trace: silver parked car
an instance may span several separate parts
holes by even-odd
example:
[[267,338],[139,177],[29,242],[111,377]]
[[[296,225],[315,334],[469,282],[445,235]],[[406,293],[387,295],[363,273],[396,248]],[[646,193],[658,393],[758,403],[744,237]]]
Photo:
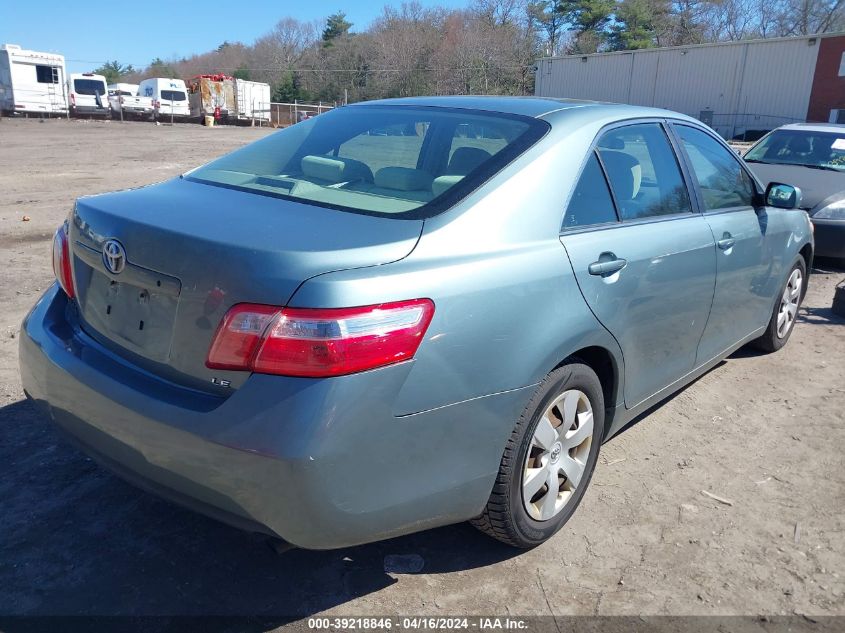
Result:
[[20,345],[22,380],[27,394],[85,451],[136,484],[224,520],[308,548],[337,548],[466,520],[518,548],[535,546],[552,536],[576,509],[590,481],[601,445],[634,418],[751,341],[769,352],[784,346],[794,325],[814,252],[808,215],[794,211],[797,191],[786,185],[761,186],[734,152],[708,129],[689,117],[661,110],[540,98],[405,98],[345,107],[292,126],[173,180],[145,188],[80,198],[53,242],[57,280],[25,319]]
[[845,259],[845,124],[810,124],[804,123],[783,126],[769,133],[745,153],[745,159],[757,177],[764,180],[776,180],[789,183],[799,188],[802,194],[798,205],[809,214],[814,227],[816,256]]

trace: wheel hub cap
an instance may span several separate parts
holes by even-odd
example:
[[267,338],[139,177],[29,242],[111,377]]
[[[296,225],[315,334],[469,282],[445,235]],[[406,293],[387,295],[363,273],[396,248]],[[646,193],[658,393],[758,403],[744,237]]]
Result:
[[578,390],[568,390],[561,394],[549,405],[537,424],[523,467],[523,477],[522,492],[524,508],[534,520],[545,521],[554,517],[568,504],[580,484],[590,451],[594,429],[591,403],[585,394]]
[[790,276],[782,295],[777,318],[777,327],[776,331],[778,338],[783,338],[787,335],[795,320],[799,305],[803,279],[802,274],[800,269],[796,268]]

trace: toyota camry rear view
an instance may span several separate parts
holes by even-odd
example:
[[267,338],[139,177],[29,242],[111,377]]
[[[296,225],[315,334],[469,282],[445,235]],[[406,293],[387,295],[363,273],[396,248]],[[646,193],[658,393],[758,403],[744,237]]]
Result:
[[734,152],[708,128],[684,115],[647,108],[534,98],[453,97],[390,100],[343,107],[292,126],[165,183],[78,199],[53,241],[54,283],[26,317],[19,346],[25,393],[84,451],[137,486],[234,525],[310,549],[337,548],[466,520],[511,546],[532,547],[551,537],[572,515],[588,487],[602,444],[630,421],[747,343],[774,352],[788,341],[806,286],[813,253],[812,233],[796,187],[758,181]]

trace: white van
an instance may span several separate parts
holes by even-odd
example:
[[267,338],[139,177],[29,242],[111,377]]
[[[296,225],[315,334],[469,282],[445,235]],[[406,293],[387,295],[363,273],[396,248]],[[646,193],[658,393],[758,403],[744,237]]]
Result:
[[91,73],[70,73],[68,79],[68,97],[70,105],[70,111],[72,115],[94,115],[109,116],[110,112],[109,108],[107,83],[104,76]]
[[190,111],[187,88],[185,82],[180,79],[150,78],[141,82],[139,86],[139,97],[152,97],[157,119],[166,120],[172,116],[176,118],[184,118],[190,116]]

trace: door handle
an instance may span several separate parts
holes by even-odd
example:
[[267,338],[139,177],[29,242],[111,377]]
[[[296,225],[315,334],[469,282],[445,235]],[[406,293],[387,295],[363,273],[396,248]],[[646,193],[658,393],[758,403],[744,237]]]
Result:
[[723,250],[727,250],[731,248],[735,245],[735,239],[730,235],[732,234],[725,232],[723,238],[717,241],[717,245],[719,249]]
[[591,263],[588,267],[589,274],[599,276],[609,275],[617,272],[624,268],[627,264],[627,260],[620,258],[605,260],[601,260]]

